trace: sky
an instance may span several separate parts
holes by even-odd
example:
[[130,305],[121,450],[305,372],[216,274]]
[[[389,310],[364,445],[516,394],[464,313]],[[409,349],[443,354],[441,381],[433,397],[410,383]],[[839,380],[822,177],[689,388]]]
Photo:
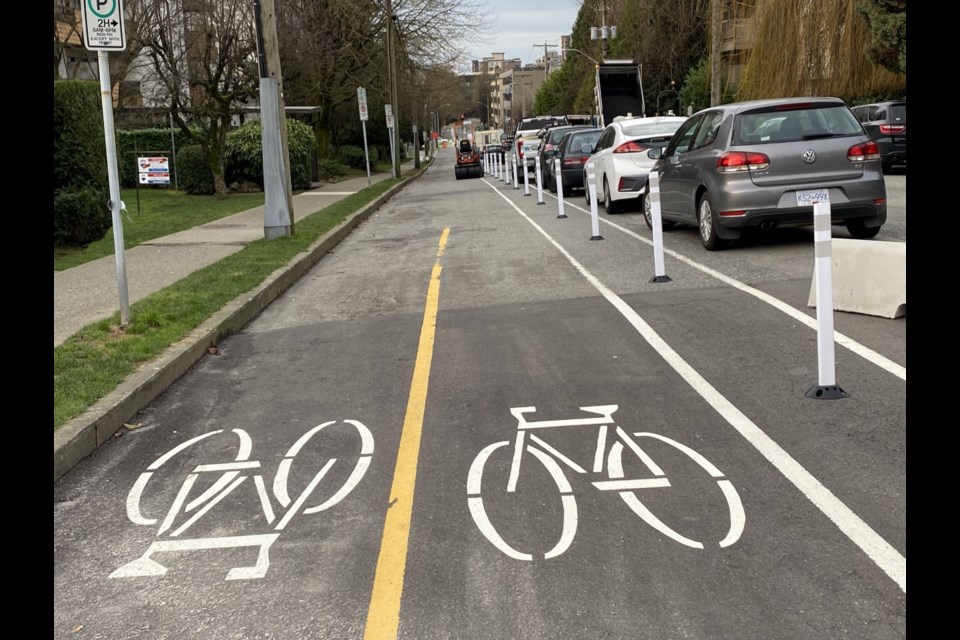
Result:
[[503,52],[506,59],[519,58],[524,64],[533,62],[544,55],[544,43],[549,44],[549,52],[559,52],[560,35],[568,35],[571,31],[581,4],[580,0],[487,0],[485,5],[489,10],[490,31],[484,37],[484,42],[470,45],[470,60],[480,60],[496,52]]

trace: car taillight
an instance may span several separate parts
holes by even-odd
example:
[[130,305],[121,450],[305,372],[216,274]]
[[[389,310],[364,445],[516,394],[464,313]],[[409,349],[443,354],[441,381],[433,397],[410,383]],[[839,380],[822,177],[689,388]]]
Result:
[[852,162],[860,162],[879,159],[880,155],[877,143],[871,140],[870,141],[854,145],[849,148],[847,154],[848,160]]
[[518,157],[522,158],[523,156],[523,145],[522,141],[518,141],[517,144],[517,151]]
[[635,141],[628,141],[621,145],[616,148],[612,153],[624,153],[639,152],[646,151],[647,147]]
[[769,157],[765,154],[757,152],[727,152],[720,157],[717,162],[717,172],[738,172],[756,170],[762,170],[768,168],[770,163]]
[[577,157],[568,157],[563,160],[563,166],[573,166],[582,165],[586,163],[588,159],[588,156],[581,156]]
[[905,125],[880,125],[879,128],[880,132],[887,135],[897,134],[901,134],[905,132]]

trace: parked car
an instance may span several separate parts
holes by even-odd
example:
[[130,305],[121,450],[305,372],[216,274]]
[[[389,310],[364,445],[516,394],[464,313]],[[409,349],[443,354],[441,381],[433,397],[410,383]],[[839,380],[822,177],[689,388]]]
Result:
[[587,184],[587,171],[592,162],[598,199],[602,201],[607,214],[617,213],[629,204],[637,204],[645,189],[648,173],[656,161],[647,155],[650,149],[664,147],[686,118],[673,116],[628,118],[618,117],[605,128],[598,141],[592,155],[584,166],[583,184]]
[[[597,127],[577,127],[564,133],[559,144],[554,158],[559,158],[561,163],[561,182],[564,196],[570,196],[574,190],[584,189],[583,174],[583,166],[592,153],[593,149],[604,130]],[[557,185],[556,176],[551,169],[550,177],[546,181],[548,189],[553,193],[557,193]]]
[[[827,97],[800,97],[725,104],[699,111],[682,124],[666,147],[651,149],[648,155],[656,161],[653,171],[658,172],[662,220],[666,228],[678,222],[697,226],[704,248],[717,251],[739,237],[744,229],[813,225],[812,207],[815,202],[830,202],[832,224],[845,226],[853,238],[873,238],[886,220],[887,210],[885,185],[877,143],[869,137],[842,99]],[[644,198],[644,216],[649,227],[652,223],[649,198]]]
[[548,115],[522,119],[518,124],[513,137],[511,156],[515,156],[518,168],[532,173],[534,169],[534,162],[532,155],[537,152],[541,141],[538,134],[542,130],[548,127],[560,126],[569,124],[565,116],[552,116]]
[[555,182],[551,187],[551,181],[553,180],[554,160],[555,155],[560,142],[566,133],[575,130],[581,130],[586,129],[591,130],[596,128],[588,125],[561,125],[544,129],[541,138],[541,143],[539,152],[541,159],[541,168],[543,176],[544,184],[550,191],[556,193],[556,187]]
[[906,165],[906,101],[889,101],[850,107],[853,113],[861,123],[867,133],[878,145],[881,163],[884,172],[889,172],[894,165]]

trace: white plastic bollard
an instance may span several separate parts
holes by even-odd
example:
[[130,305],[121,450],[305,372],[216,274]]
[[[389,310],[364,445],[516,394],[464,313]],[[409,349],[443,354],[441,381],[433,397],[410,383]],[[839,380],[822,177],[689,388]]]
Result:
[[511,155],[511,159],[513,180],[513,189],[519,189],[519,185],[517,169],[517,159],[515,155]]
[[504,164],[504,171],[503,171],[505,183],[506,187],[511,185],[511,175],[510,177],[511,169],[510,171],[511,163],[511,158],[508,154],[503,156]]
[[543,200],[542,181],[541,156],[539,150],[535,157],[535,165],[537,189],[537,205],[542,205],[546,203]]
[[505,177],[503,168],[502,157],[498,151],[495,156],[495,160],[497,169],[497,176],[500,181],[504,183]]
[[[659,176],[657,172],[651,171],[648,175],[648,193],[645,197],[650,198],[651,222],[654,245],[654,277],[649,281],[652,283],[668,282],[672,280],[665,274],[662,223],[659,184]],[[643,202],[645,208],[647,203]]]
[[554,161],[555,173],[555,180],[557,187],[558,210],[558,214],[557,218],[567,218],[564,209],[563,188],[562,179],[561,162],[558,156]]
[[591,221],[593,234],[590,240],[602,240],[603,238],[599,232],[599,222],[598,215],[597,196],[594,171],[594,163],[590,162],[587,165],[588,190],[590,198]]
[[818,399],[841,399],[849,395],[836,384],[835,368],[832,281],[832,257],[831,242],[832,236],[830,203],[816,202],[814,206],[814,233],[816,294],[817,300],[818,384],[811,387],[806,393],[807,397]]
[[[530,196],[529,183],[529,174],[527,170],[526,163],[526,158],[523,158],[522,165],[521,169],[523,173],[524,177],[524,196]],[[518,159],[518,164],[522,164],[519,158]]]
[[484,154],[483,161],[483,170],[485,175],[490,173],[489,166],[489,162],[490,158],[489,154]]

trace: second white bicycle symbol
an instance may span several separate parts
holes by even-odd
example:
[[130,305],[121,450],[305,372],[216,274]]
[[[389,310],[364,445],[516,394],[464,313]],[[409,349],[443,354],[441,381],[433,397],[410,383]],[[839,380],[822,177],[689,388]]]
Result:
[[[369,465],[375,447],[371,431],[359,421],[348,420],[324,422],[303,434],[289,449],[280,462],[272,483],[273,496],[278,504],[275,510],[264,480],[261,462],[251,459],[252,443],[250,436],[242,429],[232,429],[234,445],[221,448],[230,452],[235,446],[236,454],[232,461],[193,465],[162,521],[143,513],[141,504],[145,492],[155,475],[173,459],[197,443],[226,432],[219,430],[200,435],[180,444],[156,460],[139,477],[127,496],[126,507],[128,517],[134,524],[148,526],[160,525],[156,535],[162,539],[152,542],[142,556],[122,566],[109,575],[112,579],[164,575],[168,569],[153,558],[160,553],[254,547],[259,548],[255,564],[248,566],[231,568],[226,580],[263,578],[269,567],[269,549],[292,519],[300,514],[314,514],[333,507],[349,494],[362,479]],[[257,534],[191,538],[182,535],[214,507],[252,477],[264,523],[270,531]],[[298,495],[290,496],[289,479],[297,457],[313,438],[324,432],[352,436],[351,441],[360,448],[340,460],[352,467],[348,473],[340,474],[341,483],[324,501],[311,505],[308,501],[339,458],[330,457],[321,468],[313,467],[308,460],[307,477],[312,478]],[[213,481],[205,490],[199,489],[202,475]],[[185,520],[176,527],[178,517]]]
[[[719,543],[719,548],[729,547],[738,541],[744,529],[745,516],[740,498],[732,484],[717,467],[691,448],[667,437],[650,432],[636,432],[631,435],[618,426],[612,416],[619,405],[579,407],[583,411],[596,415],[577,419],[528,421],[525,414],[536,412],[535,406],[511,408],[510,412],[518,420],[516,436],[511,449],[509,441],[495,442],[481,450],[470,467],[467,483],[468,505],[475,523],[486,538],[498,549],[511,558],[533,561],[533,553],[510,546],[490,520],[482,495],[501,490],[503,478],[484,478],[484,472],[491,457],[497,455],[513,455],[505,488],[508,493],[515,493],[519,481],[522,461],[530,455],[545,468],[560,494],[562,507],[562,524],[558,542],[542,556],[547,560],[563,554],[570,546],[576,534],[578,522],[578,509],[575,496],[561,464],[578,474],[588,474],[587,470],[536,435],[533,431],[554,428],[597,427],[597,443],[593,458],[592,473],[607,478],[590,483],[599,490],[616,492],[628,507],[645,522],[672,540],[691,548],[704,549],[704,543],[681,534],[663,522],[642,502],[639,492],[672,486],[666,474],[637,442],[643,439],[653,439],[671,446],[691,459],[717,483],[725,499],[729,515],[729,529]],[[625,478],[623,458],[625,452],[636,457],[652,477]]]

